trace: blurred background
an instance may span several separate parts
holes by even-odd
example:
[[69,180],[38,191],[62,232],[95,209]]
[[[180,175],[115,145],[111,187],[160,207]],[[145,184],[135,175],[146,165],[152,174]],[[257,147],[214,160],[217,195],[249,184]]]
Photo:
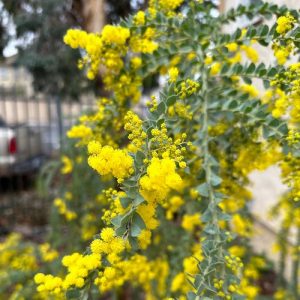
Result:
[[[95,109],[97,97],[106,95],[103,89],[100,76],[94,81],[87,80],[83,72],[78,71],[76,62],[82,54],[64,45],[63,36],[68,28],[80,28],[90,32],[100,32],[105,23],[114,23],[132,13],[147,6],[147,0],[46,0],[0,0],[0,237],[12,231],[20,232],[33,239],[47,228],[50,208],[60,177],[51,170],[59,170],[54,166],[60,163],[60,152],[67,146],[64,137],[66,131],[83,112]],[[254,196],[253,209],[257,217],[256,227],[260,233],[254,242],[259,250],[270,252],[270,245],[274,239],[278,224],[268,222],[266,217],[268,209],[272,206],[272,202],[286,189],[280,182],[279,170],[274,167],[262,174],[257,172],[251,176]],[[225,11],[234,6],[254,4],[256,0],[218,0],[219,11]],[[278,5],[284,4],[291,8],[300,9],[299,0],[273,0]],[[272,59],[269,54],[258,48],[261,60],[267,64]],[[246,27],[250,25],[246,18],[242,18],[236,23],[236,27]],[[262,235],[266,242],[261,244]],[[155,81],[149,85],[155,87]],[[51,188],[47,183],[52,182]],[[256,23],[262,21],[257,18]]]
[[50,204],[52,200],[53,188],[46,193],[39,190],[40,174],[50,176],[48,171],[42,172],[48,161],[60,161],[59,156],[64,143],[63,137],[66,131],[82,113],[94,109],[97,97],[105,94],[103,90],[100,77],[95,81],[87,80],[84,73],[78,70],[76,63],[80,57],[80,53],[63,44],[63,37],[68,28],[79,28],[91,32],[100,32],[105,23],[113,23],[133,12],[144,7],[146,1],[112,0],[108,1],[96,0],[69,0],[65,1],[55,0],[2,0],[0,4],[0,236],[12,231],[21,231],[25,234],[31,235],[36,228],[47,224]]

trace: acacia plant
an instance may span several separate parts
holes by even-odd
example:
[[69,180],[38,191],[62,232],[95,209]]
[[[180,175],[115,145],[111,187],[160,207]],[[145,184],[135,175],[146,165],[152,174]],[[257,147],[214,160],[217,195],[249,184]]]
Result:
[[[88,247],[80,253],[70,253],[62,258],[63,269],[56,274],[37,273],[35,277],[38,294],[47,299],[96,299],[108,293],[114,293],[116,297],[125,291],[130,299],[256,299],[262,291],[258,285],[260,275],[267,266],[267,261],[250,249],[250,241],[253,234],[253,218],[248,204],[251,200],[248,175],[254,170],[263,170],[275,163],[283,168],[283,181],[289,183],[290,190],[280,202],[277,211],[284,210],[286,220],[280,242],[284,252],[286,246],[285,235],[292,226],[300,227],[299,186],[299,134],[297,125],[300,115],[300,63],[298,63],[300,43],[299,12],[268,3],[259,2],[254,5],[238,7],[220,15],[214,1],[150,0],[147,11],[141,11],[116,25],[106,25],[100,34],[91,34],[75,29],[70,29],[64,39],[69,46],[80,49],[85,53],[79,62],[79,67],[85,70],[91,81],[101,67],[106,88],[110,93],[110,98],[100,99],[95,113],[82,116],[77,124],[70,129],[67,137],[77,139],[77,146],[86,149],[87,163],[105,187],[96,198],[76,207],[76,193],[71,201],[60,200],[55,203],[61,213],[74,222],[80,214],[74,211],[93,205],[104,207],[99,216],[99,227]],[[275,299],[299,299],[299,285],[298,281],[300,238],[295,246],[293,276],[278,282]],[[146,114],[141,99],[143,84],[152,74],[159,74],[164,80],[158,95],[149,97]],[[245,15],[250,21],[259,16],[261,23],[244,29],[238,28],[233,33],[224,33],[223,26],[236,27],[235,20]],[[266,46],[274,56],[272,65],[264,65],[256,50]],[[274,16],[277,20],[269,27],[264,21]],[[65,173],[72,173],[72,163],[65,158],[69,168],[64,169]],[[85,173],[81,184],[85,184]]]

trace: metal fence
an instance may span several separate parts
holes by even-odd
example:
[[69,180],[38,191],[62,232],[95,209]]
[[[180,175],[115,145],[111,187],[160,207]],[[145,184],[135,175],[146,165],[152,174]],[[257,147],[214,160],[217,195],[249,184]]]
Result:
[[34,93],[31,88],[29,75],[26,71],[7,66],[0,66],[0,233],[14,226],[28,224],[42,225],[46,219],[48,204],[35,193],[35,179],[42,163],[52,158],[58,157],[65,132],[77,119],[84,111],[93,110],[95,106],[95,99],[90,96],[83,97],[80,101],[73,101]]

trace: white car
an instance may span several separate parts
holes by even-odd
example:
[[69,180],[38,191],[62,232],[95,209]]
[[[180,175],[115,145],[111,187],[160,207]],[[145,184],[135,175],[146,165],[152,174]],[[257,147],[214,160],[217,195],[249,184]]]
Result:
[[0,118],[0,176],[8,176],[22,174],[31,172],[40,168],[44,160],[44,156],[42,152],[40,131],[36,128],[31,127],[23,124],[12,127],[7,126],[4,121]]

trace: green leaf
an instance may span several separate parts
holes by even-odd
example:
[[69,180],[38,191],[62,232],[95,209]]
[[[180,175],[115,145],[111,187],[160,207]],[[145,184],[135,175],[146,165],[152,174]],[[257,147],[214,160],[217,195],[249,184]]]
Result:
[[192,46],[188,45],[183,45],[185,46],[180,47],[180,52],[183,53],[187,53],[187,54],[193,51],[193,50]]
[[252,74],[254,72],[255,68],[255,64],[253,63],[251,63],[248,67],[246,71],[247,74]]
[[265,89],[268,89],[270,87],[270,83],[269,80],[263,80],[263,84]]
[[118,227],[115,231],[117,236],[122,236],[126,233],[127,229],[125,225]]
[[158,105],[158,106],[155,112],[154,113],[154,114],[159,116],[165,113],[166,111],[166,106],[164,102],[160,102]]
[[126,194],[129,198],[134,199],[137,197],[138,193],[136,188],[134,187],[130,187],[132,188],[127,188],[126,190]]
[[139,151],[138,151],[135,156],[135,161],[138,165],[142,165],[143,163],[144,158],[145,160],[145,154],[143,152]]
[[220,220],[229,221],[231,220],[231,216],[230,215],[219,211],[218,214],[218,219]]
[[233,37],[234,40],[238,40],[241,36],[241,34],[242,32],[240,28],[236,28],[238,29],[234,32]]
[[164,14],[162,12],[158,12],[156,15],[156,20],[158,24],[164,25],[166,21]]
[[261,69],[258,73],[259,76],[262,77],[265,75],[266,75],[267,71],[266,69]]
[[122,223],[123,216],[119,215],[111,219],[111,223],[116,227],[120,227]]
[[203,285],[202,283],[200,287],[200,283],[202,282],[203,278],[203,274],[197,274],[195,277],[194,285],[197,290],[198,293],[200,293],[203,287]]
[[275,119],[275,118],[270,121],[272,122],[269,122],[269,126],[274,127],[278,127],[280,123],[280,120],[279,119]]
[[288,134],[288,128],[287,124],[283,123],[279,126],[278,131],[284,136]]
[[263,136],[266,140],[267,139],[273,135],[274,135],[274,132],[271,131],[269,127],[263,125]]
[[128,236],[128,239],[130,244],[133,251],[137,251],[139,249],[139,245],[137,239],[137,238],[130,236]]
[[140,233],[142,230],[146,228],[146,226],[142,218],[138,213],[134,213],[133,218],[132,216],[131,231],[131,236],[133,237],[137,237]]
[[269,29],[268,25],[264,24],[259,31],[260,36],[265,36],[269,33]]
[[172,105],[176,102],[177,98],[177,96],[176,95],[172,95],[168,97],[166,102],[167,106],[171,106]]
[[228,64],[224,64],[222,68],[220,73],[222,74],[226,74],[228,71],[230,67],[230,65]]
[[145,201],[145,199],[139,194],[137,194],[133,202],[133,205],[136,207]]
[[228,108],[231,110],[233,110],[238,107],[238,102],[235,100],[231,100],[229,103]]
[[212,218],[212,213],[210,209],[208,207],[203,214],[201,216],[201,220],[205,223],[209,222]]
[[169,50],[170,54],[177,54],[178,52],[178,47],[176,45],[172,44],[171,43]]
[[243,66],[240,64],[238,63],[234,65],[232,70],[234,74],[235,74],[239,75],[243,70]]
[[120,198],[120,201],[123,208],[126,208],[132,203],[132,199],[128,197],[122,197],[124,198]]
[[252,82],[251,78],[244,76],[246,77],[243,77],[244,82],[247,84],[252,84]]
[[196,189],[201,196],[208,197],[209,195],[208,187],[207,183],[204,183],[196,187]]
[[198,295],[193,292],[188,292],[187,295],[187,299],[190,300],[196,300],[201,299],[197,296]]
[[273,67],[269,69],[267,73],[268,78],[269,77],[272,77],[276,75],[277,73],[277,69],[274,67]]
[[80,295],[80,291],[77,289],[68,289],[66,293],[66,298],[67,300],[72,299],[79,299]]
[[209,155],[208,160],[209,164],[212,166],[218,167],[219,165],[219,164],[215,157],[211,155]]
[[212,185],[215,186],[221,185],[220,184],[222,181],[222,179],[217,175],[213,173],[212,172],[210,180]]
[[204,227],[204,231],[209,234],[212,235],[213,235],[217,234],[218,230],[218,227],[216,225],[212,224],[208,224]]
[[255,36],[257,31],[256,30],[253,26],[250,26],[246,34],[247,37],[252,38]]
[[262,72],[261,71],[266,69],[265,64],[264,63],[260,63],[257,67],[256,69],[256,73]]
[[267,39],[263,39],[259,38],[261,39],[257,39],[258,43],[265,47],[269,45],[270,41]]

